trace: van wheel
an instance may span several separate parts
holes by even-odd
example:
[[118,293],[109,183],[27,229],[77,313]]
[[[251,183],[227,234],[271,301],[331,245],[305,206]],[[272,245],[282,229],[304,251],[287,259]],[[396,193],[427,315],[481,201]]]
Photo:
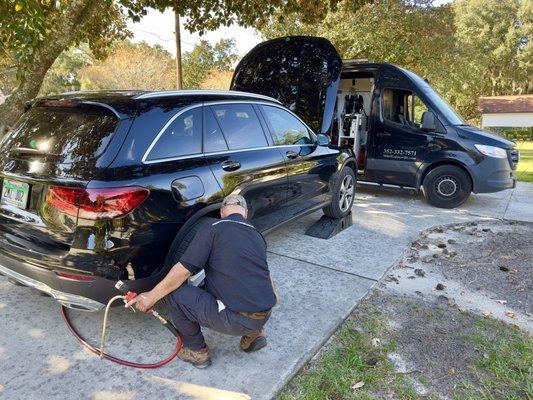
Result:
[[[176,237],[170,248],[170,249],[165,261],[165,266],[168,270],[177,263],[185,252],[199,230],[212,224],[219,219],[208,217],[202,217],[189,229],[183,238]],[[190,279],[195,277],[193,275]]]
[[346,216],[350,212],[354,202],[355,194],[356,178],[353,169],[349,167],[345,167],[341,170],[332,192],[332,202],[322,210],[327,217],[339,219]]
[[472,190],[472,184],[469,176],[464,170],[458,167],[450,165],[444,165],[435,168],[428,173],[423,182],[423,189],[424,195],[429,204],[441,208],[454,208],[459,206],[467,200]]

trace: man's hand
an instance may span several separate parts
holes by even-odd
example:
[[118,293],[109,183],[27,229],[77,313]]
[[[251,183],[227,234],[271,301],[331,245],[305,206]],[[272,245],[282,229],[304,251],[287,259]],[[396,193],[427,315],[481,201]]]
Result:
[[140,294],[132,300],[125,305],[126,308],[133,306],[143,313],[146,313],[150,311],[158,300],[151,292],[146,292]]

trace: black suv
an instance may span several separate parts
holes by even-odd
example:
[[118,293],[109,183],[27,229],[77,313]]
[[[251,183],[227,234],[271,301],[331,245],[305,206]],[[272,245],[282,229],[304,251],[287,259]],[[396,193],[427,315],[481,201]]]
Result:
[[[222,198],[231,193],[243,194],[249,204],[252,223],[263,232],[310,212],[323,208],[328,216],[342,217],[350,211],[354,198],[355,160],[350,151],[331,146],[327,136],[314,133],[299,117],[270,97],[235,91],[184,91],[168,92],[109,91],[65,94],[34,101],[15,127],[0,143],[0,274],[49,294],[66,306],[97,311],[115,293],[115,281],[127,279],[134,290],[143,291],[152,288],[176,261],[200,223],[207,217],[217,217]],[[316,105],[313,122],[319,121],[327,105],[322,100],[322,89],[318,86],[299,97]]]

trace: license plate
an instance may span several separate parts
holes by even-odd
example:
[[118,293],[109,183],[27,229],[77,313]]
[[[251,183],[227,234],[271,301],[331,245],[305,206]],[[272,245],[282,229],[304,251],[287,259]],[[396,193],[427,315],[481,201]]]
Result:
[[26,209],[28,201],[29,193],[29,184],[12,180],[4,179],[0,201],[1,204],[5,204],[15,206],[22,209]]

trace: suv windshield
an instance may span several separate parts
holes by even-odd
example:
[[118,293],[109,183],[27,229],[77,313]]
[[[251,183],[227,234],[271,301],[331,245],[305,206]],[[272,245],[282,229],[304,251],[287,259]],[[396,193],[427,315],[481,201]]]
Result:
[[439,110],[442,115],[446,118],[447,122],[451,125],[461,125],[466,123],[447,102],[423,79],[414,73],[404,68],[399,68],[408,75],[423,92],[429,99],[433,104],[435,108]]
[[99,107],[65,108],[34,107],[24,114],[15,127],[2,141],[0,153],[5,156],[8,152],[21,155],[25,154],[55,157],[61,163],[72,163],[97,158],[105,151],[117,127],[119,120],[112,112]]

